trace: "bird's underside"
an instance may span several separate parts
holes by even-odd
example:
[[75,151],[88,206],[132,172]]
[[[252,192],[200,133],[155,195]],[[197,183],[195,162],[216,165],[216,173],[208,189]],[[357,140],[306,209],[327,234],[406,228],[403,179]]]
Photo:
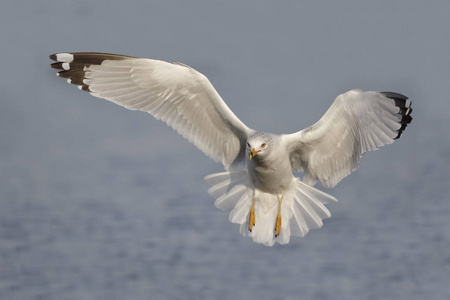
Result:
[[[293,134],[277,135],[259,132],[247,127],[228,107],[205,76],[184,64],[105,53],[58,53],[50,56],[55,62],[50,66],[59,70],[58,75],[94,96],[105,99],[132,110],[144,111],[165,122],[209,157],[223,164],[226,171],[206,176],[205,180],[212,186],[208,192],[216,199],[215,206],[221,209],[230,210],[230,221],[241,225],[240,230],[243,235],[251,236],[255,242],[270,246],[277,242],[283,244],[288,243],[291,235],[303,237],[312,229],[321,227],[324,219],[330,217],[330,213],[324,205],[338,200],[312,186],[318,179],[325,188],[333,187],[357,168],[364,153],[377,149],[398,139],[411,121],[411,101],[403,95],[390,92],[365,92],[361,90],[352,90],[337,97],[329,109],[317,123]],[[304,172],[303,180],[293,177],[293,171]]]

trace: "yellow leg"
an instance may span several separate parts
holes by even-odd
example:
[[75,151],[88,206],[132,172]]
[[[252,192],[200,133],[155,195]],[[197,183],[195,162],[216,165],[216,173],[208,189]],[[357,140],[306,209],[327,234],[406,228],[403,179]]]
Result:
[[256,196],[253,201],[252,207],[250,213],[248,227],[249,231],[251,232],[253,228],[254,225],[255,227],[255,208]]
[[275,237],[278,237],[280,233],[281,229],[281,205],[283,197],[283,195],[279,200],[279,205],[277,218],[276,222],[275,231]]

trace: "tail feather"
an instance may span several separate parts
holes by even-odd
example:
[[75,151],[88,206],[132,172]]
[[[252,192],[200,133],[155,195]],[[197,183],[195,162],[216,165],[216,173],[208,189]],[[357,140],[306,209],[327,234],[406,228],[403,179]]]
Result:
[[[323,204],[335,203],[339,201],[334,197],[322,191],[299,180],[298,179],[297,186],[297,188],[298,188],[305,193],[308,193],[309,197]],[[299,186],[301,186],[301,188],[298,187]]]
[[302,193],[297,190],[296,189],[295,198],[295,203],[293,204],[298,206],[298,207],[305,219],[308,229],[314,229],[319,228],[323,226],[323,224],[322,220],[316,211],[312,207],[309,202],[307,197]]
[[[277,214],[277,204],[273,205],[270,209],[266,210],[256,204],[255,205],[255,225],[251,233],[248,233],[248,236],[251,236],[253,241],[256,243],[264,244],[266,246],[272,246],[275,241],[274,235],[274,231]],[[259,195],[259,197],[269,196],[271,194],[266,194],[264,195]],[[276,197],[274,200],[277,201]],[[248,218],[247,221],[248,224]]]
[[[229,218],[230,222],[240,224],[240,231],[244,236],[248,236],[252,238],[254,242],[263,244],[267,246],[271,246],[276,242],[283,244],[289,243],[290,235],[303,237],[308,233],[310,229],[319,228],[324,225],[322,220],[331,216],[330,211],[323,205],[333,202],[338,202],[335,198],[321,191],[302,182],[298,179],[295,179],[294,189],[284,193],[281,208],[281,214],[282,222],[280,235],[275,237],[274,230],[278,212],[279,196],[255,190],[249,179],[247,170],[243,169],[238,171],[217,173],[206,176],[205,180],[213,186],[208,190],[211,196],[216,197],[215,206],[223,210],[231,210]],[[255,208],[255,225],[250,233],[248,229],[248,223],[250,210],[255,197],[256,197]]]
[[209,194],[216,199],[214,205],[218,208],[222,210],[227,210],[235,208],[239,203],[239,202],[249,191],[249,185],[248,178],[246,170],[244,171],[246,172],[238,171],[217,173],[208,175],[205,177],[205,181],[212,186],[208,191]]
[[299,209],[298,205],[294,205],[292,208],[293,213],[293,217],[290,221],[290,227],[292,235],[300,237],[305,237],[308,232],[309,231],[308,226],[304,217],[301,210]]
[[217,198],[214,204],[217,208],[224,210],[226,210],[233,209],[238,203],[241,198],[246,196],[244,195],[247,191],[247,190],[245,186],[240,185],[232,188],[230,192],[226,193],[221,196]]
[[246,179],[247,175],[247,171],[245,170],[239,170],[235,171],[229,171],[217,173],[210,174],[206,176],[204,178],[207,183],[214,186],[227,180],[233,181]]
[[239,200],[236,205],[231,211],[229,217],[230,222],[232,223],[239,224],[243,224],[246,222],[248,222],[248,218],[252,203],[252,198],[251,194],[248,192],[244,194],[243,194],[241,198]]

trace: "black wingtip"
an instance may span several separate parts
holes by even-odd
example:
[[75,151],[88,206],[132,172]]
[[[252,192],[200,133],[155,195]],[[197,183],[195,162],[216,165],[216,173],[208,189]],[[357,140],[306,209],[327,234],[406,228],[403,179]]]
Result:
[[385,95],[387,97],[395,100],[396,99],[403,100],[405,101],[409,99],[409,98],[404,95],[398,93],[392,92],[381,92],[381,94]]
[[[395,139],[399,139],[402,135],[403,131],[407,128],[407,124],[410,124],[408,123],[401,123],[400,121],[401,127],[397,130],[398,134],[394,139],[395,141]],[[411,119],[410,122],[412,119],[410,116]]]
[[63,66],[62,68],[62,63],[60,62],[56,62],[58,63],[54,63],[50,64],[51,68],[60,70],[64,70]]
[[381,92],[381,94],[390,99],[394,100],[395,104],[395,106],[402,108],[408,108],[410,107],[412,103],[410,99],[404,95],[398,93],[392,92]]
[[403,115],[407,115],[412,114],[410,113],[414,110],[410,107],[401,107],[399,110],[399,114]]
[[394,139],[394,140],[399,139],[402,135],[402,130],[401,132],[399,129],[398,134]]
[[412,120],[412,117],[409,115],[405,115],[401,118],[403,119],[399,122],[402,124],[410,124]]
[[51,54],[50,56],[49,54],[49,58],[52,60],[57,61],[57,59],[56,54]]
[[397,113],[401,115],[401,120],[398,122],[402,125],[401,126],[397,131],[397,136],[393,139],[399,139],[402,135],[403,131],[406,129],[408,124],[410,124],[413,118],[409,115],[411,114],[413,110],[411,107],[412,102],[409,98],[404,95],[398,93],[392,92],[381,92],[381,94],[390,99],[394,100],[394,102],[395,106],[399,108],[399,112]]

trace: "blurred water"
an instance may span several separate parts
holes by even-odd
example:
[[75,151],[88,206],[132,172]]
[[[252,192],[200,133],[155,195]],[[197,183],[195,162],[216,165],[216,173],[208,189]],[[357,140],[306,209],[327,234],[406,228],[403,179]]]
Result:
[[[450,43],[449,24],[450,6],[449,2],[383,1],[369,4],[352,1],[275,5],[268,1],[257,5],[167,1],[158,4],[139,1],[121,2],[58,1],[26,1],[2,4],[0,35],[7,41],[2,50],[0,135],[0,299],[345,299],[450,299],[450,231],[449,174],[450,160],[449,117]],[[332,216],[320,230],[313,230],[303,239],[293,238],[289,245],[270,248],[255,244],[239,235],[238,226],[228,223],[228,214],[214,208],[204,176],[222,169],[167,127],[143,113],[132,112],[82,93],[55,76],[49,68],[48,53],[65,50],[113,52],[186,62],[206,74],[239,117],[251,127],[274,132],[291,132],[310,125],[322,115],[337,94],[352,88],[398,91],[413,98],[413,122],[399,142],[364,157],[361,169],[328,192],[339,198],[339,204],[329,205]]]

